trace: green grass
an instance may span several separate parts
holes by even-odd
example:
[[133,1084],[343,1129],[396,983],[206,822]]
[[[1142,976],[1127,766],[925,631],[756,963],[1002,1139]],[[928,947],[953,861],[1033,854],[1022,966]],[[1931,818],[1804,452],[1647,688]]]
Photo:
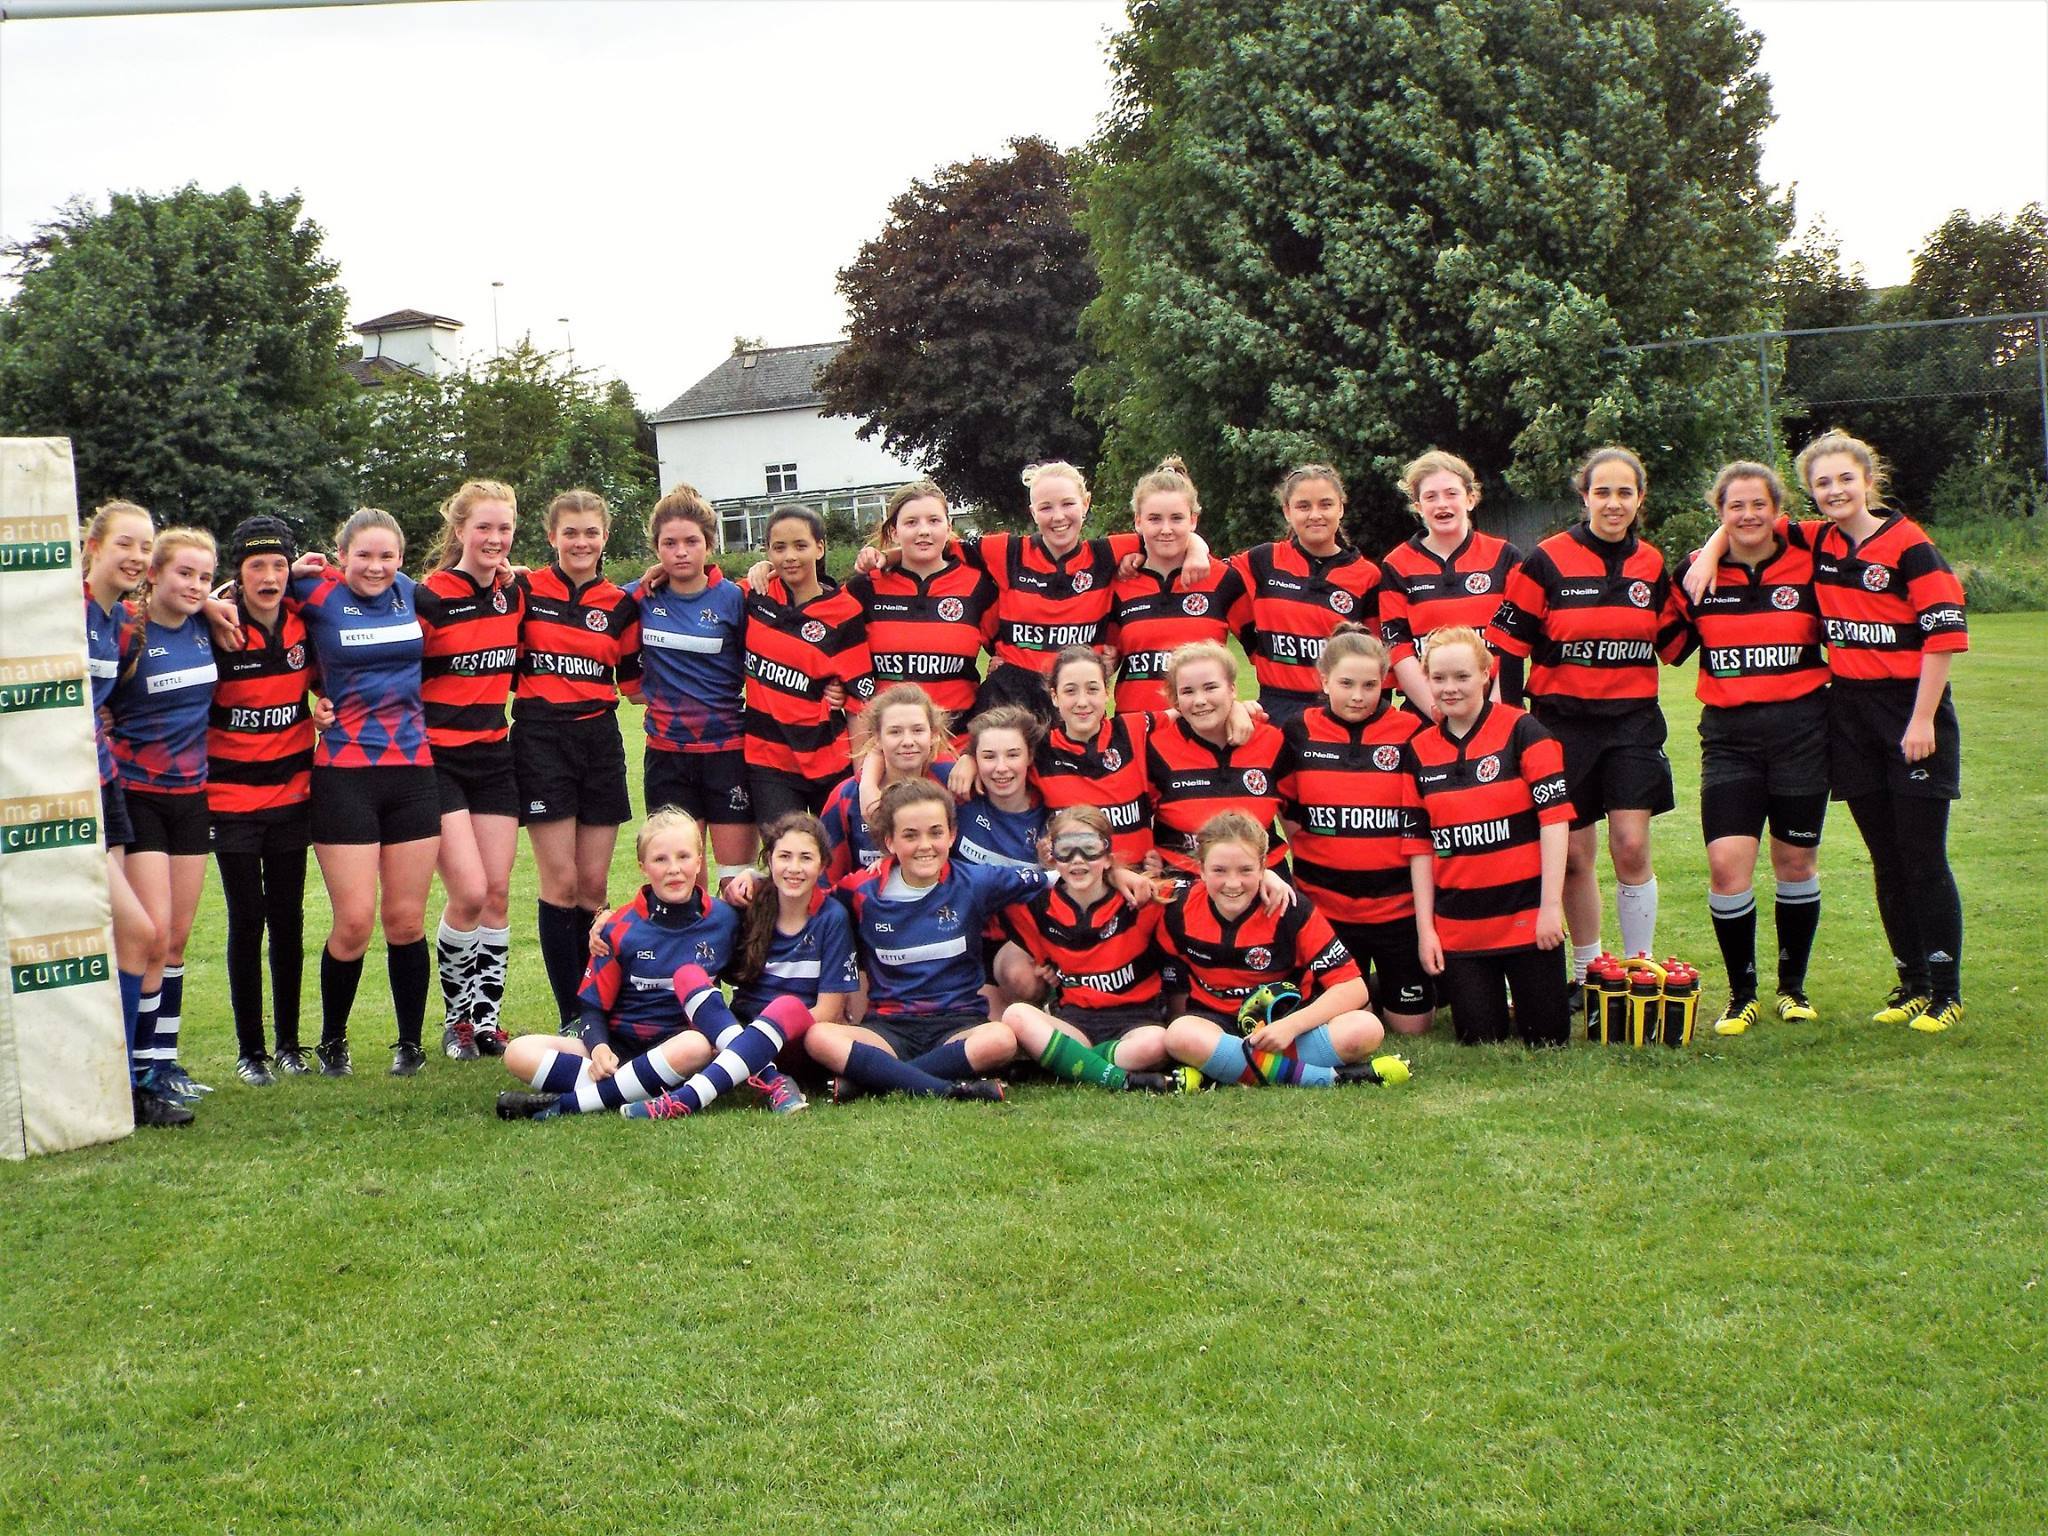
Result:
[[[1888,982],[1860,843],[1838,813],[1822,855],[1827,904],[1812,990],[1826,1020],[1672,1052],[1471,1050],[1425,1039],[1411,1089],[1127,1100],[1053,1086],[1023,1089],[1008,1109],[873,1102],[777,1122],[748,1107],[668,1126],[603,1119],[505,1127],[489,1115],[502,1072],[438,1058],[411,1084],[382,1077],[376,957],[356,1024],[361,1077],[251,1092],[232,1081],[217,903],[208,905],[189,962],[187,1059],[220,1088],[195,1126],[0,1171],[0,1531],[745,1530],[1659,1532],[2034,1532],[2048,1526],[2048,1260],[2040,1019],[2048,904],[2048,785],[2039,768],[2038,669],[2048,618],[1989,617],[1957,670],[1967,781],[1953,841],[1970,926],[1968,1022],[1940,1039],[1862,1022]],[[1688,669],[1666,691],[1683,810],[1658,826],[1664,949],[1709,962]],[[514,1022],[541,1023],[539,963],[528,941],[516,953]],[[514,923],[530,930],[531,873],[523,869]],[[307,902],[315,946],[326,914],[315,880]]]

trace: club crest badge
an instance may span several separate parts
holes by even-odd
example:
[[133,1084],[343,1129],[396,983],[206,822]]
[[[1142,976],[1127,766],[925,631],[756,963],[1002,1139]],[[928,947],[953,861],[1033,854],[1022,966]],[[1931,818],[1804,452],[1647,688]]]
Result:
[[1492,583],[1491,573],[1486,572],[1474,572],[1465,577],[1464,587],[1467,593],[1473,595],[1483,595],[1491,589]]
[[1246,769],[1243,774],[1243,784],[1246,793],[1255,796],[1264,796],[1268,788],[1268,779],[1264,771],[1257,769]]
[[1209,612],[1209,601],[1206,594],[1195,593],[1186,595],[1183,599],[1182,606],[1185,615],[1191,617],[1203,617]]
[[820,644],[826,637],[826,626],[820,622],[814,620],[807,622],[801,627],[800,634],[804,641],[811,644]]
[[1372,757],[1373,766],[1383,771],[1392,771],[1399,766],[1401,755],[1397,747],[1390,745],[1382,745],[1375,748]]
[[1480,783],[1489,783],[1497,779],[1501,770],[1501,763],[1498,755],[1489,755],[1478,762],[1475,768],[1475,776]]
[[1777,609],[1787,611],[1795,609],[1799,602],[1799,592],[1795,587],[1781,586],[1774,589],[1771,595],[1771,603]]
[[1635,580],[1628,588],[1627,595],[1630,602],[1640,608],[1649,608],[1653,594],[1649,583]]
[[1353,596],[1349,592],[1341,590],[1333,590],[1329,597],[1329,602],[1332,609],[1341,614],[1348,614],[1353,611],[1355,604]]
[[1874,592],[1885,591],[1890,583],[1890,572],[1888,568],[1872,565],[1865,568],[1862,578],[1862,584],[1868,590]]
[[1092,574],[1085,571],[1074,573],[1071,579],[1071,590],[1076,594],[1084,593],[1090,590],[1093,584]]
[[508,612],[509,602],[503,588],[494,586],[491,595],[492,606],[495,612],[502,615]]
[[941,600],[936,607],[938,616],[943,622],[952,623],[960,621],[964,615],[964,604],[957,598],[949,597]]
[[602,611],[594,610],[587,610],[584,615],[584,623],[589,630],[598,633],[604,633],[607,628],[607,616]]
[[296,644],[288,648],[285,654],[285,661],[287,669],[296,671],[304,669],[306,658],[304,646]]
[[1110,748],[1102,754],[1101,759],[1104,771],[1108,773],[1114,773],[1120,769],[1124,762],[1120,749]]
[[1272,952],[1265,946],[1254,946],[1245,952],[1246,969],[1261,971],[1269,969],[1272,963]]

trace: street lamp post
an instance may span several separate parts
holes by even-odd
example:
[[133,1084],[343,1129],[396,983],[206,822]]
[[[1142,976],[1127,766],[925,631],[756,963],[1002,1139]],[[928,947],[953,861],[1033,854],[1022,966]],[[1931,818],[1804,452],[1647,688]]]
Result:
[[499,325],[499,295],[505,284],[501,281],[494,280],[491,285],[492,291],[493,336],[494,358],[502,353]]

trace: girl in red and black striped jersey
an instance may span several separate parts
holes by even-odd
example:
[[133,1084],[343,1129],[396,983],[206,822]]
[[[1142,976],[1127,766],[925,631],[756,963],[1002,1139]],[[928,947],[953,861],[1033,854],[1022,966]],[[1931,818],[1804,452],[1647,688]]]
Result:
[[849,772],[848,720],[864,708],[876,691],[865,617],[853,593],[822,575],[825,539],[823,520],[808,507],[792,506],[774,512],[766,528],[770,575],[747,599],[745,732],[750,789],[755,815],[764,823],[795,810],[821,814],[832,791]]
[[[1280,808],[1279,769],[1283,740],[1281,731],[1269,721],[1256,722],[1240,745],[1231,743],[1233,717],[1237,706],[1237,665],[1224,647],[1205,643],[1181,647],[1168,662],[1168,677],[1178,717],[1155,721],[1146,744],[1146,767],[1155,845],[1168,871],[1190,876],[1198,872],[1197,847],[1203,828],[1219,813],[1228,809],[1246,814],[1260,827],[1271,827]],[[1269,865],[1276,869],[1285,861],[1285,845],[1276,841],[1271,844]]]
[[1960,795],[1960,732],[1948,686],[1952,656],[1967,648],[1964,592],[1953,572],[1920,527],[1882,502],[1884,467],[1871,446],[1836,429],[1807,444],[1796,464],[1823,522],[1793,530],[1813,548],[1816,598],[1826,634],[1832,682],[1829,693],[1829,774],[1832,797],[1846,801],[1871,854],[1879,912],[1898,967],[1898,985],[1873,1021],[1938,1033],[1962,1019],[1960,968],[1963,913],[1945,848],[1950,802]]
[[1506,1039],[1513,995],[1513,1027],[1528,1045],[1564,1045],[1569,1037],[1571,1007],[1561,951],[1569,808],[1562,751],[1534,717],[1490,697],[1490,656],[1478,633],[1462,626],[1439,630],[1428,650],[1428,670],[1442,718],[1413,737],[1407,751],[1434,856],[1430,882],[1416,882],[1417,921],[1424,967],[1441,978],[1440,999],[1450,1007],[1456,1039],[1465,1044]]
[[1713,1027],[1719,1035],[1741,1034],[1762,1015],[1757,996],[1755,866],[1765,825],[1770,826],[1778,956],[1776,1016],[1791,1023],[1817,1018],[1805,995],[1805,975],[1821,907],[1816,857],[1827,805],[1827,672],[1810,550],[1776,532],[1784,492],[1776,472],[1765,465],[1745,461],[1728,464],[1718,474],[1710,498],[1729,540],[1716,588],[1693,602],[1684,581],[1702,554],[1687,555],[1670,589],[1661,651],[1674,666],[1696,649],[1700,652],[1701,817],[1710,868],[1709,912],[1730,980],[1730,1000]]
[[1118,576],[1113,587],[1107,641],[1120,669],[1114,700],[1119,713],[1164,711],[1171,706],[1166,679],[1166,661],[1181,645],[1203,641],[1223,644],[1232,634],[1231,615],[1244,600],[1243,576],[1231,562],[1212,562],[1202,580],[1184,585],[1182,577],[1200,514],[1199,497],[1182,461],[1171,455],[1136,483],[1132,496],[1133,525],[1144,543],[1144,562]]
[[545,516],[554,562],[522,579],[526,602],[510,731],[521,813],[536,858],[540,947],[563,1029],[574,1027],[589,928],[606,904],[606,883],[619,826],[631,817],[623,748],[616,717],[620,686],[636,684],[640,667],[638,604],[603,574],[602,561],[609,530],[609,511],[601,495],[574,489],[554,497]]
[[1116,862],[1133,870],[1155,862],[1146,757],[1151,717],[1141,712],[1109,714],[1108,668],[1099,652],[1080,645],[1065,648],[1056,659],[1050,679],[1056,721],[1036,750],[1031,781],[1048,813],[1079,804],[1100,807],[1109,820]]
[[[1264,829],[1243,814],[1226,810],[1202,829],[1198,850],[1200,879],[1179,888],[1159,927],[1161,947],[1187,987],[1189,1010],[1169,1023],[1165,1041],[1168,1054],[1216,1083],[1320,1085],[1384,1080],[1365,1063],[1384,1038],[1380,1021],[1366,1009],[1367,987],[1347,950],[1312,904],[1304,901],[1274,909],[1259,900],[1268,843]],[[1303,1001],[1292,1013],[1245,1028],[1238,1011],[1262,985],[1293,984]]]
[[1047,828],[1058,883],[1031,900],[1006,909],[1004,916],[1044,979],[1059,987],[1058,1012],[1023,1001],[1007,1007],[1002,1019],[1016,1037],[1021,1055],[1037,1061],[1056,1076],[1124,1091],[1172,1091],[1174,1080],[1158,1070],[1166,1064],[1163,987],[1156,933],[1166,909],[1156,901],[1135,905],[1111,886],[1107,877],[1113,867],[1112,830],[1101,809],[1077,804],[1054,814]]
[[1405,745],[1427,722],[1416,714],[1391,707],[1384,692],[1388,649],[1359,625],[1341,624],[1318,661],[1327,700],[1286,727],[1278,780],[1296,884],[1327,918],[1365,975],[1373,969],[1369,996],[1385,1025],[1410,1035],[1427,1030],[1434,1006],[1434,985],[1421,964],[1414,903],[1415,863],[1428,860]]
[[874,543],[879,550],[900,552],[900,563],[856,574],[844,586],[865,611],[868,642],[878,688],[904,682],[918,686],[953,719],[963,720],[973,712],[980,676],[980,657],[993,643],[996,634],[998,591],[990,575],[963,560],[952,537],[947,498],[931,480],[918,480],[900,488],[890,496]]
[[[1379,597],[1379,634],[1387,647],[1394,676],[1408,704],[1432,720],[1437,714],[1420,654],[1430,633],[1442,627],[1460,625],[1483,631],[1497,611],[1509,577],[1522,561],[1522,552],[1509,542],[1474,529],[1472,515],[1480,500],[1480,485],[1470,465],[1458,455],[1432,449],[1410,462],[1403,471],[1400,484],[1422,526],[1417,533],[1384,556]],[[1501,687],[1512,699],[1521,697],[1522,659],[1502,658]]]
[[1328,465],[1310,464],[1292,470],[1277,491],[1291,534],[1285,541],[1261,544],[1232,558],[1247,591],[1231,618],[1258,679],[1260,703],[1273,723],[1283,725],[1322,699],[1316,663],[1335,625],[1348,620],[1375,628],[1381,568],[1345,539],[1342,529],[1346,495],[1340,475]]
[[[220,649],[208,733],[208,804],[212,819],[212,847],[221,875],[227,915],[226,955],[231,1008],[238,1042],[237,1075],[250,1086],[272,1086],[275,1070],[301,1076],[311,1069],[299,1041],[305,880],[311,837],[311,774],[315,733],[306,697],[315,672],[304,622],[286,604],[296,547],[291,527],[274,516],[243,519],[231,536],[226,569],[243,639],[239,649]],[[274,1010],[275,1056],[267,1054],[263,1015],[263,966],[266,929]]]
[[1574,476],[1585,507],[1584,521],[1541,542],[1512,576],[1486,640],[1499,655],[1531,658],[1529,710],[1562,747],[1574,813],[1565,894],[1574,980],[1583,981],[1587,964],[1600,953],[1600,904],[1595,827],[1606,818],[1623,953],[1653,954],[1658,892],[1650,855],[1649,820],[1675,806],[1659,694],[1658,643],[1668,582],[1661,553],[1635,532],[1648,485],[1639,457],[1624,447],[1606,446],[1591,453]]
[[438,865],[446,898],[435,942],[444,1014],[443,1051],[455,1061],[502,1054],[506,1038],[498,1023],[509,950],[509,891],[518,838],[519,792],[505,711],[517,667],[527,596],[508,568],[517,524],[513,488],[496,481],[467,481],[441,505],[443,531],[429,571],[414,591],[422,633],[422,696],[440,803],[441,836]]

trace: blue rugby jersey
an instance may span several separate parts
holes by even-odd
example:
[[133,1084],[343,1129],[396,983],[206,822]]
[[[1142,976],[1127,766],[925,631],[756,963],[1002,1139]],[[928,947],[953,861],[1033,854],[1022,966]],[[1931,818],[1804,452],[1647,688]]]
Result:
[[989,918],[1011,903],[1025,900],[1050,883],[1050,871],[973,865],[948,859],[936,883],[915,899],[896,899],[883,895],[896,864],[887,858],[872,868],[852,876],[834,892],[850,909],[869,977],[870,1012],[879,1018],[976,1014],[984,1012],[981,934]]
[[726,579],[716,566],[709,568],[707,587],[692,597],[669,590],[641,591],[637,582],[624,589],[639,605],[642,672],[639,686],[646,706],[645,727],[649,745],[661,751],[707,751],[732,749],[740,744],[743,728],[746,591],[743,583]]
[[116,769],[107,728],[101,718],[101,711],[108,706],[121,666],[123,637],[135,619],[125,604],[117,601],[111,610],[102,609],[87,589],[85,595],[85,611],[87,638],[87,671],[91,681],[93,713],[101,783],[106,784],[116,777]]
[[978,794],[959,807],[954,855],[976,865],[1040,869],[1037,845],[1048,815],[1041,805],[1014,812],[1000,810]]
[[[819,816],[826,836],[826,880],[835,881],[860,870],[873,867],[885,856],[883,850],[876,846],[860,813],[858,773],[835,786]],[[946,758],[931,763],[926,775],[944,788],[955,765],[954,759]]]
[[199,793],[207,783],[207,727],[218,670],[206,621],[195,615],[173,629],[138,615],[122,636],[120,671],[111,694],[112,754],[124,788],[154,793]]
[[317,659],[322,691],[335,707],[336,723],[320,735],[314,766],[378,766],[431,765],[422,694],[423,633],[413,601],[414,581],[400,572],[389,589],[375,598],[361,598],[337,574],[295,578],[291,590]]
[[[730,1003],[737,1018],[750,1021],[776,996],[791,996],[812,1008],[822,993],[856,993],[860,982],[853,932],[847,909],[821,887],[814,894],[809,921],[798,934],[774,933],[760,977],[735,985]],[[763,886],[755,899],[772,903],[778,899],[773,887]]]
[[688,1027],[674,993],[673,975],[684,964],[695,964],[714,977],[729,963],[738,933],[739,915],[730,907],[695,890],[683,903],[665,903],[644,886],[634,899],[616,911],[601,930],[610,954],[590,960],[578,993],[583,1012],[585,1045],[610,1044],[623,1054],[637,1054]]

